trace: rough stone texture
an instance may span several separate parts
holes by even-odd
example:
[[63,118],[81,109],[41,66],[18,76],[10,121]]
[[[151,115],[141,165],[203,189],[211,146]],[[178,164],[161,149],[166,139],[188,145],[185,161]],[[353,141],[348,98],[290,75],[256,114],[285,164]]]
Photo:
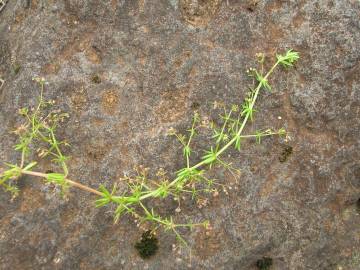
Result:
[[[48,186],[44,186],[38,179],[24,178],[20,183],[21,195],[13,201],[0,190],[0,269],[256,269],[256,261],[264,256],[273,258],[273,269],[360,270],[360,216],[357,201],[360,196],[360,3],[356,0],[266,0],[262,1],[220,0],[130,0],[109,1],[81,0],[46,1],[40,0],[10,0],[0,14],[0,77],[7,81],[0,91],[0,161],[15,161],[18,155],[11,150],[16,138],[10,133],[21,121],[16,114],[17,108],[34,104],[38,89],[31,79],[35,75],[45,76],[48,82],[46,97],[55,99],[60,108],[69,112],[71,117],[59,131],[61,137],[67,137],[72,146],[66,153],[73,157],[70,164],[71,176],[95,188],[101,183],[111,184],[139,163],[157,170],[161,166],[172,172],[182,166],[181,151],[173,139],[164,135],[170,126],[183,131],[189,124],[193,107],[198,107],[203,116],[214,117],[210,105],[216,100],[229,104],[241,101],[251,81],[245,75],[245,70],[253,65],[255,52],[265,52],[270,55],[290,47],[300,51],[302,57],[295,70],[289,72],[277,71],[271,82],[275,91],[263,94],[259,100],[257,118],[252,128],[285,126],[292,134],[293,153],[283,164],[278,160],[284,145],[279,139],[266,139],[260,146],[248,142],[241,153],[232,152],[230,160],[243,171],[239,182],[234,184],[231,176],[219,173],[217,177],[223,184],[234,187],[227,196],[222,193],[202,210],[189,205],[183,209],[183,215],[194,220],[210,219],[215,232],[208,236],[202,231],[184,232],[193,250],[190,263],[185,251],[178,255],[170,249],[175,240],[171,234],[160,234],[160,251],[150,260],[142,261],[133,246],[141,234],[130,218],[123,218],[117,226],[113,224],[110,208],[94,209],[92,196],[74,189],[66,201]],[[166,208],[169,213],[174,213],[175,204],[169,203]],[[92,80],[93,75],[100,75],[101,82],[96,84]],[[42,162],[40,168],[50,169],[48,163]],[[16,75],[12,70],[17,66],[21,68]]]

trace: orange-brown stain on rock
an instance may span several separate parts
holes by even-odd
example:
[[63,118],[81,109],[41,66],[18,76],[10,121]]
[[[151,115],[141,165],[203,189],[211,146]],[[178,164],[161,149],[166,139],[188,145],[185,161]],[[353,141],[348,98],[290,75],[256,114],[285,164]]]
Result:
[[138,29],[140,30],[144,33],[146,34],[150,32],[150,30],[148,26],[144,25],[145,26],[142,26]]
[[277,176],[271,173],[267,176],[267,177],[265,182],[260,191],[260,196],[262,197],[266,197],[270,195],[273,191],[276,181],[278,178]]
[[87,94],[83,86],[79,86],[81,87],[77,87],[70,97],[72,105],[72,106],[78,113],[84,110],[88,102],[88,99]]
[[[15,11],[15,16],[14,20],[15,24],[19,24],[23,22],[26,17],[26,12],[22,10],[20,11]],[[13,27],[12,30],[14,31],[16,28]]]
[[[72,59],[75,54],[82,52],[84,53],[88,61],[94,64],[99,64],[101,61],[101,57],[99,51],[94,48],[91,43],[92,43],[93,37],[96,33],[97,27],[96,23],[92,22],[88,22],[86,26],[88,27],[83,31],[85,33],[82,35],[76,35],[68,42],[66,44],[55,57],[51,61],[52,64],[61,66],[64,61],[68,61]],[[78,21],[75,17],[74,22],[76,26]],[[55,43],[53,47],[57,47]],[[67,18],[68,20],[68,16],[64,16]]]
[[88,156],[94,161],[101,161],[106,155],[110,150],[111,146],[112,145],[108,143],[104,140],[97,140],[96,142],[90,143],[86,145],[86,150],[85,150]]
[[66,23],[66,26],[72,28],[73,28],[77,26],[79,22],[79,17],[75,14],[64,13],[60,13],[60,18],[63,23]]
[[314,168],[315,179],[314,180],[314,187],[315,191],[319,196],[326,195],[331,185],[331,178],[325,177],[320,177],[318,174],[318,168]]
[[66,249],[70,249],[76,245],[78,244],[80,234],[83,232],[83,226],[79,225],[76,225],[76,227],[71,229],[70,231],[68,228],[67,233],[67,238],[58,245]]
[[33,211],[38,208],[44,205],[45,203],[44,193],[35,190],[27,187],[22,190],[22,196],[23,200],[21,203],[20,207],[20,211],[23,212]]
[[330,201],[326,204],[326,208],[327,208],[331,211],[334,216],[339,216],[344,209],[345,209],[345,205],[348,198],[346,195],[342,194],[339,194],[335,195],[334,199]]
[[125,84],[123,84],[129,87],[136,87],[137,85],[137,81],[135,75],[132,73],[127,73],[125,76]]
[[145,8],[145,0],[139,0],[138,2],[138,6],[140,13],[143,13]]
[[61,220],[61,222],[62,226],[67,227],[71,225],[79,214],[78,211],[78,209],[70,209],[67,207],[66,211],[63,211],[60,216]]
[[144,67],[145,67],[147,59],[145,56],[140,56],[138,59],[139,63]]
[[216,46],[214,42],[210,40],[207,39],[207,40],[200,41],[202,42],[200,44],[206,48],[204,49],[211,51],[209,50],[213,50]]
[[123,56],[119,56],[118,58],[117,56],[116,63],[119,65],[124,65],[125,61],[124,57]]
[[95,64],[100,64],[101,62],[101,57],[98,51],[92,47],[90,45],[85,51],[86,58],[92,63]]
[[[121,166],[125,168],[133,168],[133,164],[132,156],[129,150],[129,148],[128,146],[124,144],[120,144],[118,147],[121,154]],[[122,171],[118,173],[120,177],[117,178],[119,179],[124,176],[123,173],[123,171]]]
[[5,238],[7,233],[6,232],[11,225],[12,227],[11,223],[12,215],[6,215],[8,216],[4,216],[0,218],[0,239],[1,239]]
[[204,26],[208,24],[217,14],[220,8],[222,0],[201,0],[197,1],[187,0],[180,0],[179,5],[182,18],[188,23],[194,26]]
[[192,79],[196,77],[198,73],[198,69],[196,65],[192,66],[192,67],[189,74],[189,78]]
[[[262,198],[270,196],[271,194],[276,192],[277,187],[276,183],[281,180],[283,182],[285,182],[292,178],[292,175],[297,169],[298,164],[294,163],[290,164],[289,162],[286,171],[286,173],[282,174],[281,179],[279,176],[277,172],[277,168],[278,169],[276,165],[273,165],[273,168],[267,174],[266,180],[265,181],[261,188],[259,193]],[[280,170],[282,167],[280,164],[279,166]]]
[[302,14],[300,13],[299,13],[293,18],[292,22],[295,27],[295,28],[299,28],[304,22],[305,20]]
[[57,74],[59,72],[60,68],[60,67],[59,63],[53,62],[55,63],[50,63],[45,65],[45,66],[42,67],[41,72],[45,75]]
[[[43,239],[54,239],[55,235],[55,234],[47,225],[43,225],[38,229],[36,231],[32,230],[32,232],[27,234],[28,238],[25,240],[27,245],[33,247],[38,247],[41,242],[45,240]],[[25,268],[17,268],[18,269],[27,269]],[[27,257],[29,256],[25,256],[23,257]],[[15,268],[13,268],[13,269],[17,269]]]
[[67,45],[63,48],[58,56],[58,59],[60,59],[60,61],[67,60],[71,59],[72,56],[77,53],[83,50],[83,47],[85,42],[89,42],[90,36],[85,34],[80,40],[76,38],[73,39],[73,40],[66,44]]
[[177,69],[181,67],[186,61],[187,60],[191,57],[192,54],[191,51],[186,51],[178,57],[177,58],[174,62],[174,66],[176,70]]
[[91,127],[92,125],[95,128],[101,126],[105,124],[105,120],[101,118],[95,117],[91,119],[90,120]]
[[174,122],[182,118],[187,111],[186,106],[187,101],[189,94],[189,88],[183,88],[175,90],[171,91],[168,91],[163,94],[161,98],[160,104],[155,108],[155,112],[157,116],[162,123]]
[[274,23],[269,23],[267,27],[268,33],[268,38],[274,42],[275,41],[277,41],[283,38],[284,37],[284,33],[281,27],[278,25]]
[[30,7],[32,10],[36,10],[38,8],[38,4],[39,0],[33,0],[29,1],[30,3]]
[[251,12],[254,12],[256,9],[260,1],[261,0],[247,0],[246,3],[246,9]]
[[116,12],[118,0],[111,0],[111,6],[114,12],[115,10]]
[[272,13],[277,11],[283,7],[281,6],[285,3],[283,1],[277,0],[273,0],[268,3],[270,4],[267,4],[265,8],[267,13]]
[[119,98],[117,92],[114,90],[108,90],[104,92],[102,96],[102,102],[101,100],[102,109],[105,113],[109,114],[113,114],[116,110],[118,106],[119,102]]
[[222,247],[222,243],[224,243],[224,233],[221,231],[215,230],[207,231],[203,229],[196,235],[195,241],[195,245],[196,255],[200,257],[201,259],[205,259],[216,254],[221,248]]

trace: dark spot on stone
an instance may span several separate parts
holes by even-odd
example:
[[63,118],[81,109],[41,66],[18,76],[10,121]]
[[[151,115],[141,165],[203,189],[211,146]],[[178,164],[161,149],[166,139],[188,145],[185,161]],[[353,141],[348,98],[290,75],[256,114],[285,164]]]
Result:
[[91,80],[92,82],[97,84],[101,83],[101,79],[99,75],[93,75],[91,78]]
[[193,102],[191,105],[191,109],[195,110],[199,109],[200,105],[198,102]]
[[248,4],[247,8],[246,9],[250,12],[254,12],[258,4],[258,0],[251,0]]
[[22,189],[26,187],[27,186],[27,182],[22,180],[25,179],[23,178],[27,176],[24,175],[20,177],[19,177],[16,182],[16,184],[17,188],[21,190]]
[[95,140],[86,146],[86,152],[87,154],[92,160],[97,162],[102,160],[110,150],[111,146],[104,141],[102,140]]
[[47,174],[54,173],[54,171],[52,170],[46,170],[45,173]]
[[249,6],[248,8],[247,6],[247,10],[250,12],[254,12],[254,7],[253,6]]
[[152,256],[157,252],[158,248],[158,240],[150,230],[142,234],[142,237],[140,241],[135,244],[135,248],[136,248],[141,258],[146,259]]
[[99,53],[102,51],[95,45],[90,46]]
[[282,163],[286,161],[287,161],[288,157],[292,154],[293,150],[293,148],[292,147],[287,145],[287,146],[284,147],[282,152],[279,158],[279,161]]
[[264,257],[256,262],[256,266],[257,266],[259,270],[269,270],[273,263],[273,262],[272,258],[266,257]]
[[356,206],[359,213],[360,211],[360,198],[359,198],[356,203]]

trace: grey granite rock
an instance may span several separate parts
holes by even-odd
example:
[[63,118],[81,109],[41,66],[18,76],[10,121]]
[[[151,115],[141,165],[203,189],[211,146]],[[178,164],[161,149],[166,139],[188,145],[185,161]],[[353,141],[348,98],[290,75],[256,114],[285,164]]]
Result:
[[[229,104],[241,101],[251,80],[246,77],[246,69],[254,65],[254,56],[258,51],[271,55],[292,47],[301,53],[301,60],[293,71],[277,71],[271,81],[274,91],[260,96],[254,128],[284,126],[291,132],[293,152],[284,163],[278,161],[285,144],[276,138],[264,140],[263,144],[247,143],[241,153],[231,152],[230,160],[242,170],[241,179],[235,184],[232,177],[221,171],[216,175],[219,181],[232,189],[212,200],[208,206],[198,210],[190,201],[181,214],[195,220],[210,219],[214,231],[210,236],[199,230],[184,233],[192,249],[191,263],[187,251],[173,252],[172,245],[177,242],[171,234],[159,234],[160,249],[156,256],[145,262],[138,256],[133,246],[141,234],[131,218],[124,217],[119,224],[113,224],[110,208],[96,209],[93,204],[94,196],[73,189],[65,201],[51,186],[44,186],[39,179],[25,177],[20,180],[20,196],[12,202],[8,194],[0,190],[0,269],[237,269],[256,269],[256,261],[266,256],[273,259],[272,269],[360,270],[360,211],[358,203],[360,196],[360,3],[356,0],[248,0],[152,0],[96,1],[92,0],[32,1],[10,0],[0,14],[0,77],[6,81],[0,92],[0,161],[15,161],[19,155],[11,150],[16,138],[9,132],[22,122],[16,114],[18,108],[35,104],[38,88],[31,80],[33,76],[44,76],[48,81],[46,97],[54,99],[60,108],[69,112],[71,117],[59,131],[59,136],[68,139],[72,147],[65,153],[72,157],[70,164],[71,176],[95,188],[101,183],[109,185],[140,163],[155,170],[163,167],[170,171],[178,170],[183,164],[179,158],[181,151],[176,143],[165,134],[169,127],[184,130],[189,125],[193,107],[197,108],[204,117],[213,118],[212,103],[216,100]],[[172,215],[176,206],[167,201],[163,209]],[[45,170],[53,168],[46,161],[38,165]],[[99,83],[92,82],[93,75],[99,76]]]

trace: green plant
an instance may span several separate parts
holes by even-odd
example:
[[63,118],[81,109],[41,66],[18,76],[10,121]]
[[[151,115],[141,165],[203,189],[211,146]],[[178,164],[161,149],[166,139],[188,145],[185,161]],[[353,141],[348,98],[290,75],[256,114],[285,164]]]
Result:
[[21,69],[21,65],[17,63],[14,63],[12,66],[12,72],[15,74],[13,75],[17,75],[20,71]]
[[144,232],[140,241],[135,244],[135,248],[137,249],[140,256],[145,259],[150,257],[154,255],[157,252],[158,248],[158,240],[155,236],[151,230]]
[[286,162],[289,157],[293,152],[293,148],[291,146],[287,145],[288,146],[285,146],[279,158],[279,161],[282,163]]
[[273,263],[273,262],[272,258],[266,257],[264,257],[256,262],[256,266],[257,266],[259,270],[269,270]]
[[91,81],[96,84],[97,84],[101,83],[101,79],[99,75],[95,74],[91,77]]
[[[172,231],[180,241],[187,244],[178,231],[182,228],[192,228],[196,226],[208,227],[210,222],[206,221],[196,223],[191,221],[176,223],[172,217],[161,217],[153,208],[148,206],[156,200],[173,197],[179,204],[176,212],[180,212],[180,201],[184,199],[196,199],[202,203],[207,200],[200,196],[204,193],[219,194],[215,185],[222,186],[207,176],[208,170],[216,166],[222,166],[235,175],[239,171],[226,161],[223,154],[232,147],[239,151],[241,150],[241,142],[245,139],[254,138],[259,144],[264,137],[276,135],[285,136],[286,132],[283,128],[276,130],[269,129],[259,130],[252,134],[242,134],[249,121],[253,121],[256,111],[254,107],[261,90],[272,90],[268,80],[277,66],[290,67],[299,59],[299,53],[289,50],[283,55],[277,55],[275,63],[267,73],[263,73],[265,57],[262,53],[258,55],[258,61],[261,66],[260,70],[252,69],[248,70],[249,76],[253,77],[257,83],[256,87],[250,88],[242,105],[232,105],[229,110],[223,105],[223,113],[219,116],[223,124],[218,127],[213,123],[211,127],[215,143],[206,150],[198,163],[191,165],[191,158],[194,154],[193,148],[193,140],[201,123],[199,114],[195,112],[192,124],[186,135],[180,134],[171,129],[170,134],[176,137],[182,146],[186,166],[173,174],[175,178],[171,179],[162,169],[158,171],[156,181],[149,178],[148,169],[142,167],[138,168],[135,176],[122,178],[128,189],[119,191],[115,184],[110,190],[101,184],[98,190],[84,185],[68,178],[67,158],[61,150],[69,144],[65,141],[59,141],[55,134],[58,127],[69,115],[53,109],[54,101],[45,101],[43,97],[45,80],[37,78],[36,80],[40,86],[40,95],[37,107],[31,110],[24,108],[19,111],[26,121],[15,132],[19,137],[19,143],[15,145],[15,149],[21,153],[20,164],[6,164],[8,168],[0,174],[0,185],[15,195],[19,194],[15,184],[21,175],[29,175],[43,178],[47,182],[53,183],[62,187],[63,193],[72,186],[94,194],[99,197],[96,201],[96,207],[102,207],[114,202],[116,209],[114,213],[115,222],[125,213],[134,217],[135,221],[141,225],[151,224],[155,230],[161,227],[167,231]],[[34,149],[39,158],[49,157],[61,169],[60,173],[46,173],[35,171],[36,162],[31,159]]]

